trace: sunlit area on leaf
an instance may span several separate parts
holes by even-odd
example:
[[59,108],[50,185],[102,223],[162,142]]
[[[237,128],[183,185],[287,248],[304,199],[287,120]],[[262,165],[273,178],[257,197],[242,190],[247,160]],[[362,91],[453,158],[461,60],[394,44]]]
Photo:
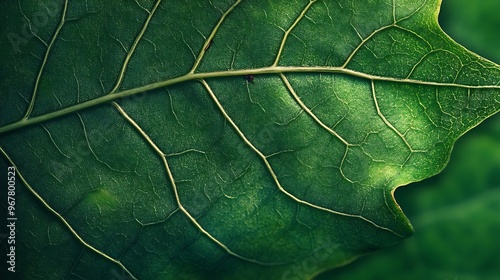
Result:
[[[418,280],[422,279],[437,280],[447,279],[468,280],[496,280],[500,274],[500,245],[498,238],[500,231],[500,116],[496,114],[457,141],[448,165],[443,172],[429,179],[400,188],[396,192],[396,199],[413,224],[415,232],[413,236],[391,248],[367,255],[344,267],[323,274],[314,279],[321,280],[358,280],[399,279]],[[456,0],[443,0],[440,17],[440,22],[445,32],[465,47],[495,62],[500,64],[500,39],[499,35],[500,21],[497,11],[500,11],[500,1],[494,0],[478,1]]]

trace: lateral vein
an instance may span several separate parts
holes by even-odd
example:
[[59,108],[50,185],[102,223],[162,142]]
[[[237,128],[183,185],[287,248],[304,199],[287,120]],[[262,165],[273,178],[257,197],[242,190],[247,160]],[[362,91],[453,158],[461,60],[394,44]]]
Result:
[[204,228],[191,214],[183,205],[179,195],[176,181],[167,160],[167,155],[163,152],[143,129],[136,123],[134,119],[127,114],[124,109],[115,102],[112,102],[112,104],[119,112],[140,134],[160,157],[162,161],[168,176],[168,179],[172,185],[173,190],[176,201],[178,207],[191,222],[207,237],[212,241],[222,248],[228,254],[243,260],[261,265],[276,265],[279,263],[265,263],[251,258],[245,257],[236,253],[215,237]]
[[110,92],[109,94],[112,94],[116,92],[122,83],[124,78],[125,73],[131,58],[135,51],[137,46],[145,33],[148,27],[151,20],[160,4],[162,0],[158,0],[153,7],[151,12],[149,12],[149,14],[141,30],[137,36],[136,37],[129,51],[128,51],[119,74],[117,81],[114,87]]
[[372,225],[377,228],[390,232],[398,236],[403,237],[402,235],[396,232],[389,228],[380,225],[362,216],[353,214],[346,213],[338,211],[328,208],[317,205],[301,199],[295,196],[286,190],[281,184],[268,159],[270,157],[265,155],[256,147],[252,144],[228,114],[220,102],[211,88],[205,80],[200,80],[203,85],[215,103],[221,113],[224,117],[231,125],[236,132],[245,143],[249,147],[259,156],[268,170],[272,177],[276,185],[280,191],[290,198],[298,203],[305,205],[309,207],[317,209],[337,215],[360,219]]
[[33,91],[29,105],[22,119],[28,119],[33,111],[36,99],[41,78],[53,46],[65,22],[65,18],[67,11],[68,0],[65,0],[63,10],[60,22],[56,29],[56,30],[48,46],[44,56],[35,82]]
[[87,248],[108,260],[118,265],[128,274],[135,280],[138,279],[124,266],[122,262],[113,258],[102,251],[99,250],[88,243],[77,233],[65,218],[49,205],[47,201],[39,194],[34,190],[21,173],[13,161],[4,150],[0,145],[0,151],[3,155],[15,168],[18,176],[29,191],[33,195],[55,216],[67,227],[73,236]]

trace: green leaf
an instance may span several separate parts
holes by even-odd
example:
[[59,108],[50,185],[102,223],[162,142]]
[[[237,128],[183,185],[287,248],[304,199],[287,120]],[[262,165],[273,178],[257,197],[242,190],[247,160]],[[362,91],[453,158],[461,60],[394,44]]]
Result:
[[395,1],[359,3],[350,1],[186,1],[178,4],[140,0],[117,4],[94,2],[0,3],[3,12],[0,50],[5,58],[0,70],[0,146],[5,165],[16,165],[19,185],[16,194],[18,276],[22,279],[40,278],[239,279],[303,279],[351,260],[359,255],[395,243],[412,233],[411,226],[392,196],[397,187],[432,176],[445,166],[456,138],[499,110],[500,67],[467,51],[442,32],[437,23],[439,1]]
[[414,236],[395,246],[363,258],[348,266],[321,275],[316,279],[340,279],[344,280],[357,279],[427,279],[431,280],[446,279],[497,279],[500,272],[500,265],[498,235],[500,231],[500,223],[498,216],[500,209],[500,149],[498,142],[500,135],[500,114],[481,125],[481,129],[460,139],[445,171],[429,180],[417,183],[411,187],[399,189],[395,194],[416,229]]
[[[351,265],[321,274],[316,280],[339,279],[426,279],[430,280],[455,279],[496,279],[500,273],[500,258],[498,254],[500,245],[497,241],[500,230],[498,215],[500,209],[498,188],[500,180],[500,148],[498,141],[500,134],[500,115],[498,114],[483,123],[471,133],[464,136],[457,141],[449,163],[443,172],[434,177],[396,191],[396,198],[415,228],[415,234],[397,245],[362,258]],[[442,28],[455,39],[496,62],[500,62],[500,52],[495,41],[497,32],[496,26],[500,26],[500,18],[494,16],[495,12],[500,9],[500,2],[495,0],[476,2],[464,0],[444,1],[439,18]]]

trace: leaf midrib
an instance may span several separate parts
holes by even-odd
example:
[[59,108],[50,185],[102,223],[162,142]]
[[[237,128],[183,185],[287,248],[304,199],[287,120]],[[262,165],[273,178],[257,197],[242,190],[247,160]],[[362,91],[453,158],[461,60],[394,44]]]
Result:
[[114,93],[110,93],[90,100],[35,117],[25,117],[15,122],[0,127],[0,135],[12,131],[29,126],[57,118],[106,103],[149,91],[186,82],[213,78],[243,76],[248,75],[277,74],[294,73],[324,73],[343,74],[366,79],[372,81],[384,81],[409,84],[472,89],[500,89],[500,85],[490,85],[474,86],[461,84],[433,82],[409,79],[403,79],[379,76],[364,73],[340,67],[292,66],[294,67],[280,66],[265,67],[252,69],[231,70],[196,73],[190,73],[174,78]]

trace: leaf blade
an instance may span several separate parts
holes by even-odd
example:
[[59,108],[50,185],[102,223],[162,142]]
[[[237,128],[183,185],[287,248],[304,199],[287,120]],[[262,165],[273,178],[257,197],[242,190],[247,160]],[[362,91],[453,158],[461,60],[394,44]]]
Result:
[[[100,54],[89,46],[90,57],[100,57],[102,65],[89,69],[67,54],[66,65],[57,64],[57,47],[64,49],[78,41],[70,31],[74,28],[88,31],[90,24],[102,23],[113,6],[109,4],[104,11],[74,6],[62,12],[61,27],[54,34],[76,40],[60,40],[54,51],[47,67],[57,70],[44,75],[39,87],[43,94],[30,102],[24,118],[3,122],[1,145],[31,179],[44,170],[38,191],[45,194],[55,214],[68,216],[85,242],[117,264],[126,263],[133,276],[148,277],[181,274],[192,277],[201,277],[215,266],[232,277],[241,269],[252,276],[265,271],[268,275],[308,277],[325,268],[341,264],[361,253],[393,243],[411,233],[411,227],[391,195],[397,186],[426,178],[444,168],[455,139],[499,109],[498,87],[500,68],[465,51],[440,32],[435,19],[437,2],[390,3],[359,7],[350,2],[300,1],[281,3],[262,2],[264,10],[251,1],[222,2],[220,7],[201,2],[179,5],[177,11],[158,1],[131,7],[121,7],[125,14],[141,18],[134,25],[135,35],[110,29],[97,33],[96,42],[107,41]],[[328,44],[323,41],[303,38],[339,27],[351,29],[350,38]],[[74,73],[72,79],[62,79],[64,88],[76,88],[73,97],[58,94],[55,77],[66,71]],[[197,22],[185,16],[198,5],[217,13]],[[162,231],[183,241],[159,245],[158,239],[149,240],[145,237]],[[139,251],[156,261],[154,269],[135,262]],[[59,185],[68,201],[60,202],[48,185]],[[22,102],[17,106],[5,107],[5,115],[19,115]],[[360,15],[374,10],[375,20],[359,22]],[[127,16],[118,17],[116,29],[124,32]],[[104,80],[102,72],[109,67],[117,77]],[[101,53],[112,54],[112,63],[104,62]],[[84,221],[86,216],[101,220],[101,225]],[[455,54],[448,60],[441,60],[440,53]],[[332,13],[335,9],[341,17],[337,26]],[[142,201],[141,194],[152,200],[153,207]],[[434,65],[452,70],[435,73]],[[71,136],[55,136],[62,131],[73,131]],[[186,235],[172,232],[172,228],[187,230]],[[414,41],[422,43],[419,50],[411,49]],[[52,159],[51,164],[43,167],[43,159]],[[313,258],[313,268],[303,266]],[[29,101],[28,90],[20,96]],[[84,270],[78,258],[76,269]],[[334,50],[324,51],[325,46],[334,46]],[[116,234],[125,240],[117,244]],[[244,75],[254,75],[252,80],[244,79]]]

